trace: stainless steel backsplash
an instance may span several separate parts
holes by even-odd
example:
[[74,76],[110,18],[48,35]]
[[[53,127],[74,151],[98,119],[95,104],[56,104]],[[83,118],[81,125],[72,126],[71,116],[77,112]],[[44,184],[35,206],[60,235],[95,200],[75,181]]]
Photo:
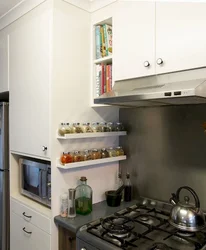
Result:
[[172,192],[174,192],[181,186],[187,185],[193,188],[197,193],[200,199],[202,209],[206,210],[206,135],[202,125],[206,120],[206,104],[199,105],[191,105],[163,107],[139,108],[129,109],[120,109],[120,121],[122,121],[128,131],[128,136],[120,137],[120,144],[124,147],[128,160],[120,162],[120,167],[125,177],[126,171],[130,172],[133,186],[133,194],[135,199],[139,195],[161,200],[168,201]]

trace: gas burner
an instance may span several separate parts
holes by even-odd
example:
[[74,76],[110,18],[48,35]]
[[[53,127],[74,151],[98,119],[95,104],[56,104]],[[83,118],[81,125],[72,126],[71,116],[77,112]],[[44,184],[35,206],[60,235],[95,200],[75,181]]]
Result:
[[105,219],[102,219],[101,222],[102,227],[107,231],[110,236],[112,235],[121,238],[123,238],[128,236],[130,232],[131,231],[133,230],[135,226],[134,227],[134,222],[129,218],[121,216],[120,217],[114,216],[112,216]]
[[165,244],[163,243],[158,243],[158,242],[154,244],[153,245],[151,249],[152,250],[168,250],[171,248],[169,247]]
[[141,215],[140,217],[139,215],[139,219],[144,222],[147,222],[149,219],[149,217],[145,215]]
[[178,231],[176,234],[179,236],[186,237],[191,237],[195,235],[195,233],[193,232],[182,231]]
[[131,234],[129,232],[124,234],[117,234],[108,232],[108,234],[110,237],[123,238],[121,239],[128,238]]

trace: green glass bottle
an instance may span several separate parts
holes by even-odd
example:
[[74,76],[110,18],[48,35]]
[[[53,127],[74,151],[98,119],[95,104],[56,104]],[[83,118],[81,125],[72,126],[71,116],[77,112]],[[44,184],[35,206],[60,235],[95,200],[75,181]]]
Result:
[[92,209],[92,192],[93,194],[92,188],[88,185],[87,184],[87,179],[86,177],[82,177],[80,178],[81,184],[76,187],[76,196],[75,200],[76,206],[76,213],[82,215],[86,215],[90,213],[91,213]]

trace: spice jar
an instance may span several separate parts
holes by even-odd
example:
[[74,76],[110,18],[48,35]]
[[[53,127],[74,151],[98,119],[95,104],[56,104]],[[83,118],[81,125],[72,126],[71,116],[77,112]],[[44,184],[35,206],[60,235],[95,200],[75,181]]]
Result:
[[91,159],[93,160],[100,159],[101,158],[101,154],[97,149],[93,149],[91,153]]
[[100,125],[100,132],[106,132],[107,130],[107,124],[105,122],[101,122]]
[[117,122],[115,125],[115,131],[124,131],[124,128],[122,123],[121,122]]
[[82,160],[84,161],[91,160],[91,151],[89,150],[84,150],[82,154]]
[[124,152],[121,146],[119,146],[115,148],[116,154],[116,156],[123,156],[124,154]]
[[101,132],[100,126],[98,122],[93,122],[91,128],[92,126],[92,131],[95,132]]
[[59,127],[58,133],[60,136],[64,136],[66,133],[66,123],[61,123]]
[[111,132],[114,131],[114,123],[112,122],[108,122],[107,125],[107,132]]
[[78,162],[82,161],[82,156],[80,152],[81,151],[74,151],[73,160],[73,162]]
[[73,162],[73,156],[70,152],[66,153],[63,152],[62,156],[61,156],[60,160],[62,164],[65,164]]
[[67,162],[66,161],[67,157],[66,153],[62,152],[64,153],[62,154],[60,160],[62,164],[66,164]]
[[112,147],[108,148],[107,150],[109,154],[109,157],[115,157],[116,156],[116,152],[114,148]]
[[80,125],[80,123],[73,123],[72,128],[72,132],[75,133],[83,133],[83,131]]
[[108,158],[109,156],[109,154],[107,150],[105,149],[107,148],[102,148],[101,151],[101,158]]
[[82,125],[82,129],[83,133],[89,133],[93,132],[91,127],[90,124],[91,123],[83,123]]
[[72,129],[69,123],[65,123],[65,134],[68,134],[72,133]]

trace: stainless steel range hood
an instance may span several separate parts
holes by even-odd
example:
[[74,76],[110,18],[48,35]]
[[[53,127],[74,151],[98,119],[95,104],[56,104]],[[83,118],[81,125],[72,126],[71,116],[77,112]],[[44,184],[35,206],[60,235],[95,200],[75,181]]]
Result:
[[161,75],[158,75],[135,79],[115,82],[114,86],[112,91],[104,94],[99,97],[94,99],[94,104],[107,104],[120,106],[133,107],[155,106],[168,105],[195,104],[202,103],[206,103],[206,68],[202,68],[200,69],[190,70]]

